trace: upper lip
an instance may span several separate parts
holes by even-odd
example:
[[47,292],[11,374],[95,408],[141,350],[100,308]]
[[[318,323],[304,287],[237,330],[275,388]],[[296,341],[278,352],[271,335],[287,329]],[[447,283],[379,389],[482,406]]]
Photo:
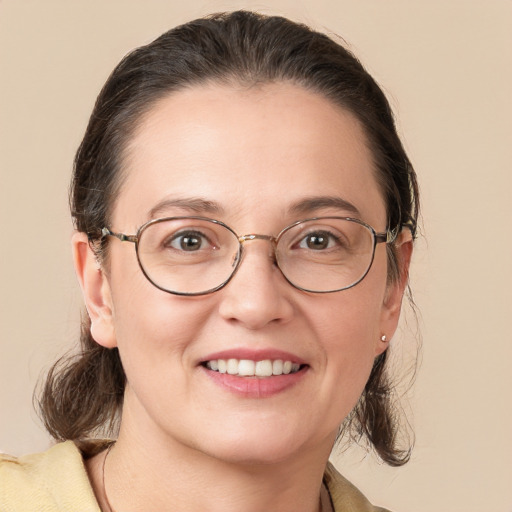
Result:
[[276,349],[261,349],[237,348],[235,349],[228,349],[210,354],[201,359],[200,363],[204,363],[208,361],[223,359],[225,360],[232,359],[257,361],[268,360],[277,360],[290,361],[301,365],[306,364],[306,361],[294,354],[284,351]]

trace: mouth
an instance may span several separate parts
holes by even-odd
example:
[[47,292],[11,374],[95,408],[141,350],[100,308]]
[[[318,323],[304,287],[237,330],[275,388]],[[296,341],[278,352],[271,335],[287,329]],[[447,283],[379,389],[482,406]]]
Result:
[[204,361],[201,365],[207,369],[220,374],[225,374],[242,377],[247,377],[266,378],[284,375],[289,375],[297,373],[308,365],[296,363],[289,360],[277,359],[265,359],[261,360],[239,359],[230,358],[228,359],[215,359]]
[[221,389],[244,399],[260,399],[275,396],[299,386],[301,382],[305,382],[311,366],[301,357],[292,353],[272,348],[252,349],[238,347],[210,354],[197,363],[209,380]]

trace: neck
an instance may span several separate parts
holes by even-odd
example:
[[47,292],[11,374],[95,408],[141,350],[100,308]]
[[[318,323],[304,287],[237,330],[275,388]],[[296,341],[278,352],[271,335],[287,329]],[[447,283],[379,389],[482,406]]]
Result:
[[[300,456],[277,462],[262,464],[223,461],[166,439],[165,447],[153,440],[149,443],[148,438],[135,440],[122,430],[118,441],[109,454],[105,466],[105,489],[103,489],[103,475],[95,479],[102,488],[98,494],[103,510],[109,511],[108,502],[114,512],[123,511],[158,510],[164,512],[172,510],[189,511],[229,512],[233,511],[260,512],[266,510],[317,512],[319,508],[319,499],[323,473],[328,453],[321,456],[305,453]],[[99,459],[97,473],[102,472],[104,459]]]

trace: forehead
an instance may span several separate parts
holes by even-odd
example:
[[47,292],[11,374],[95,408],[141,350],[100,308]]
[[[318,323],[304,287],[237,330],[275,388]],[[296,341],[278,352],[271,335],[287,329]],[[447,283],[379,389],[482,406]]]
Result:
[[279,83],[250,88],[214,85],[192,87],[162,98],[141,120],[126,150],[123,164],[124,182],[114,209],[114,222],[135,227],[146,221],[156,205],[167,199],[197,198],[215,203],[227,217],[247,216],[247,212],[258,212],[259,217],[275,215],[282,217],[292,205],[307,197],[338,197],[355,205],[366,222],[377,222],[384,213],[384,205],[374,175],[374,165],[364,132],[356,117],[320,95],[291,84]]

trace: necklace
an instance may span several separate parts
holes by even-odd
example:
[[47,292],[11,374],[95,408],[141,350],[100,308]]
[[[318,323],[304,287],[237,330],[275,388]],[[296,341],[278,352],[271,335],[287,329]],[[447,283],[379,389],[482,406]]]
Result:
[[[329,490],[325,482],[322,485],[320,501],[320,508],[321,512],[328,512],[332,511],[332,499]],[[105,482],[105,471],[106,461],[109,454],[115,443],[115,442],[109,445],[107,449],[103,460],[102,469],[102,484],[105,501],[108,508],[108,512],[115,512],[115,511],[110,503],[107,492]]]
[[115,443],[111,443],[107,448],[103,462],[102,469],[102,483],[105,500],[106,503],[108,507],[108,512],[115,512],[109,501],[105,484],[105,471],[106,461],[109,454]]

